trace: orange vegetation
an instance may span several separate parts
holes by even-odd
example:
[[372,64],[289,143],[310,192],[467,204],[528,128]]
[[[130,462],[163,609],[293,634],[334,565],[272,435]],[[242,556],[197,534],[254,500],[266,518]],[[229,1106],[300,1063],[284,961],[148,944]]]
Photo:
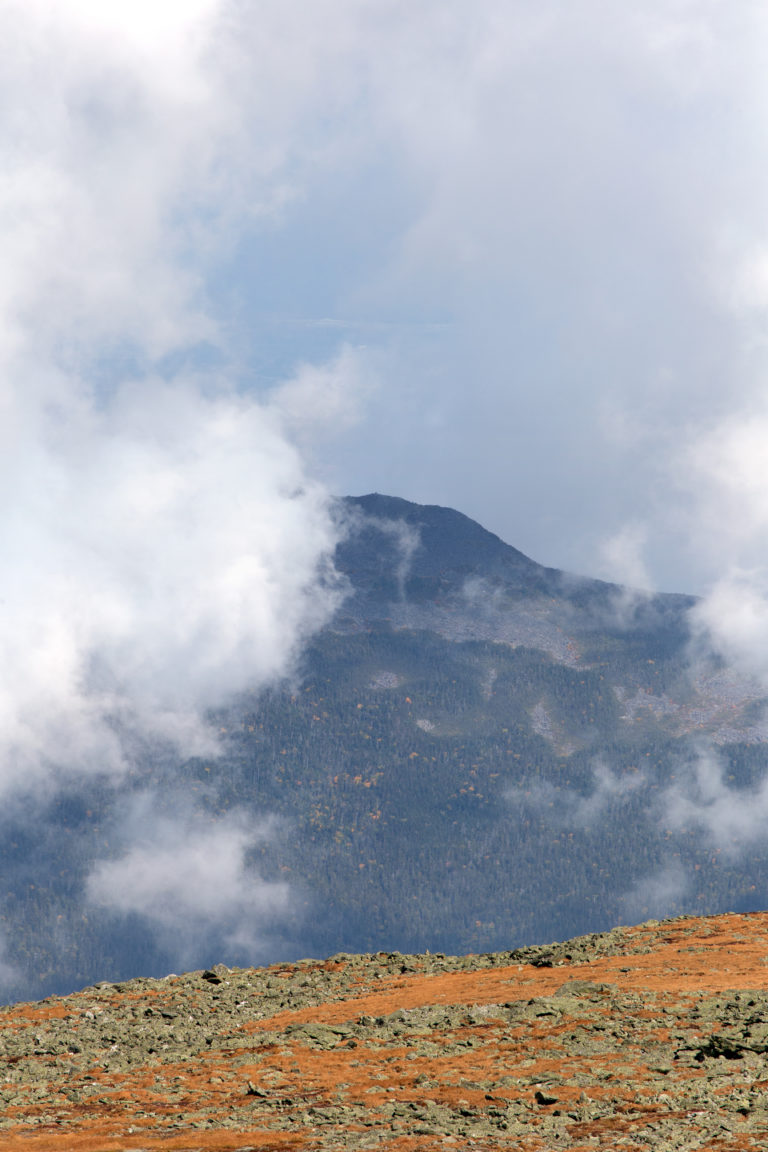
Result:
[[[542,1084],[556,1083],[556,1114],[567,1118],[567,1134],[560,1141],[538,1129],[538,1118],[555,1112],[545,1093],[525,1130],[499,1128],[497,1135],[457,1138],[428,1124],[394,1122],[383,1137],[385,1148],[398,1152],[459,1148],[519,1148],[535,1152],[558,1146],[574,1149],[647,1148],[650,1142],[635,1143],[632,1136],[677,1116],[672,1096],[666,1104],[649,1070],[648,1043],[664,1044],[703,994],[768,989],[768,913],[674,920],[627,929],[621,954],[547,967],[516,965],[432,974],[405,971],[372,981],[358,965],[343,998],[242,1023],[240,1047],[209,1048],[192,1061],[164,1062],[111,1073],[95,1064],[85,1076],[66,1069],[62,1057],[41,1055],[40,1060],[61,1065],[61,1077],[49,1099],[7,1106],[0,1141],[1,1152],[123,1152],[160,1149],[194,1152],[334,1148],[346,1123],[345,1147],[375,1147],[381,1133],[364,1119],[392,1102],[480,1116],[490,1109],[499,1114]],[[570,1040],[581,1019],[554,1014],[510,1019],[501,1008],[554,994],[571,981],[587,981],[648,998],[649,1008],[635,1007],[634,1023],[652,1028],[634,1048],[629,1041],[596,1057],[575,1053]],[[439,1005],[489,1009],[484,1017],[474,1010],[465,1022],[429,1032],[429,1051],[419,1053],[408,1036],[382,1041],[340,1041],[332,1047],[313,1047],[285,1029],[303,1023],[334,1025]],[[3,1018],[1,1038],[68,1014],[68,999],[18,1006]],[[717,1137],[691,1146],[731,1151],[762,1146],[753,1127],[740,1130],[740,1114]],[[704,1066],[687,1061],[663,1074],[680,1087],[705,1075]],[[768,1070],[755,1061],[750,1091],[768,1090]],[[247,1102],[251,1122],[230,1128],[224,1123]],[[596,1006],[591,1023],[602,1030],[611,1023],[610,1011]],[[679,1109],[679,1120],[696,1132],[696,1108]],[[176,1114],[198,1117],[195,1125],[172,1130]],[[258,1047],[260,1033],[282,1033],[281,1041]],[[324,1117],[324,1109],[350,1108],[348,1119]],[[141,994],[150,1003],[160,1003],[163,992]],[[590,1114],[608,1101],[610,1116]],[[737,1090],[723,1079],[723,1098]],[[320,967],[344,969],[343,959]]]

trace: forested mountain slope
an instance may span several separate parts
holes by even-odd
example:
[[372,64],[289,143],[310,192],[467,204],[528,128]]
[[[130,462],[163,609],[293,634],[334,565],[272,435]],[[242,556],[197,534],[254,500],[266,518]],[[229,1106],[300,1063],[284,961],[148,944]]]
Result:
[[[20,812],[6,812],[0,844],[6,886],[7,961],[20,976],[7,981],[8,997],[66,990],[92,980],[156,974],[194,964],[268,962],[343,951],[464,952],[506,949],[609,927],[645,915],[752,910],[768,903],[768,853],[758,832],[744,838],[739,814],[750,810],[768,763],[761,691],[690,641],[691,597],[648,596],[542,567],[457,512],[374,495],[344,501],[339,512],[347,528],[335,562],[349,583],[335,620],[310,643],[295,679],[264,694],[242,697],[212,717],[223,738],[222,756],[179,763],[170,756],[147,755],[129,781],[59,795],[33,831]],[[154,917],[99,908],[86,898],[95,861],[125,853],[120,824],[131,797],[151,790],[153,819],[171,818],[190,803],[207,828],[231,817],[264,829],[249,848],[244,885],[256,894],[180,951]]]

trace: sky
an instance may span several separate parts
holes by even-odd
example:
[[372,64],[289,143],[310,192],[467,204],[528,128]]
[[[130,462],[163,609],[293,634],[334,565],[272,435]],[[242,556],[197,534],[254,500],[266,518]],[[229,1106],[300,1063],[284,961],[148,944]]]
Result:
[[[4,561],[0,577],[0,793],[44,791],[70,774],[126,775],[136,738],[194,754],[214,750],[201,709],[289,673],[306,638],[329,619],[343,593],[332,571],[335,496],[375,491],[459,508],[541,563],[646,588],[702,594],[698,623],[751,672],[768,675],[760,637],[768,633],[767,337],[768,327],[768,10],[752,0],[649,0],[638,7],[599,0],[366,0],[162,0],[6,0],[0,13],[0,420]],[[141,876],[165,874],[158,840],[177,845],[182,871],[196,873],[183,845],[198,816],[190,810],[151,841],[130,812],[124,857],[97,866],[89,882],[94,901],[121,893],[124,867]],[[247,898],[274,910],[287,896],[278,885],[246,897],[238,881],[249,846],[278,833],[267,823],[248,832],[234,812],[225,860],[234,919]],[[173,876],[154,895],[178,902]],[[152,904],[139,883],[134,912]]]
[[201,0],[163,5],[35,0],[4,5],[2,149],[9,180],[2,203],[4,353],[18,392],[98,407],[108,421],[119,390],[141,391],[146,406],[167,386],[268,404],[290,383],[295,403],[283,432],[311,481],[336,494],[379,491],[459,508],[545,564],[668,590],[703,592],[733,569],[759,569],[765,561],[768,495],[761,468],[768,415],[764,381],[768,289],[766,20],[763,6],[746,0],[652,0],[636,10],[595,0],[479,3],[322,0],[312,5]]
[[379,491],[460,508],[539,561],[587,574],[641,581],[661,590],[705,592],[728,566],[758,568],[765,559],[768,495],[761,474],[766,425],[765,348],[768,272],[765,15],[759,3],[657,0],[628,11],[598,0],[458,3],[324,0],[309,6],[198,0],[187,5],[33,1],[5,6],[3,161],[12,175],[2,208],[6,356],[36,373],[35,391],[106,405],[121,388],[143,389],[145,404],[163,384],[264,402],[299,375],[307,384],[287,436],[314,482],[337,494]]

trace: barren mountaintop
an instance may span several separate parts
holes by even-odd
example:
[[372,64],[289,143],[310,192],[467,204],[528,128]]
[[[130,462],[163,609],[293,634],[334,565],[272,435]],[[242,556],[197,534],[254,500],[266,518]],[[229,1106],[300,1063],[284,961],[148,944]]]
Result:
[[0,1146],[7,1152],[139,1152],[156,1149],[214,1152],[383,1148],[407,1152],[459,1149],[591,1150],[708,1149],[726,1152],[765,1148],[768,1141],[768,913],[651,922],[543,947],[467,957],[389,953],[347,955],[258,969],[217,968],[153,980],[98,985],[69,996],[0,1010],[0,1035],[5,1071],[0,1098]]

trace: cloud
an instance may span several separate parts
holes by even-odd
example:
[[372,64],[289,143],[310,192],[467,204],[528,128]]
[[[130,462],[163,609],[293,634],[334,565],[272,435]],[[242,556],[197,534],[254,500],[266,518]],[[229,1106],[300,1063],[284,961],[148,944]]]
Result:
[[8,178],[0,207],[0,227],[7,256],[0,281],[0,297],[8,351],[25,352],[34,373],[33,394],[59,393],[74,383],[50,372],[52,363],[101,354],[106,343],[138,342],[142,353],[162,354],[185,340],[201,340],[211,329],[196,299],[200,276],[183,258],[184,234],[179,202],[186,184],[192,204],[209,185],[205,173],[216,139],[216,115],[189,34],[191,21],[178,10],[152,48],[158,18],[143,10],[132,22],[120,5],[95,17],[86,3],[57,8],[34,0],[28,5],[9,4],[3,12],[2,99],[7,111],[0,129],[0,152]]
[[681,461],[681,482],[692,488],[696,501],[696,526],[702,534],[698,544],[702,549],[728,559],[732,564],[747,567],[763,562],[768,534],[768,483],[765,476],[764,452],[768,427],[768,414],[764,397],[749,396],[738,401],[735,410],[697,430],[685,443]]
[[258,141],[239,31],[244,18],[237,5],[203,0],[187,5],[98,5],[82,0],[60,7],[34,0],[6,6],[0,16],[0,157],[6,177],[0,199],[0,234],[4,255],[0,279],[0,523],[4,541],[0,618],[4,657],[0,678],[0,791],[53,784],[66,772],[121,774],[127,763],[127,731],[174,744],[187,754],[214,750],[201,713],[243,687],[258,688],[290,672],[303,640],[330,617],[341,596],[330,562],[338,533],[329,494],[307,464],[314,428],[352,413],[363,372],[349,348],[321,363],[305,363],[265,396],[242,387],[208,289],[208,276],[239,231],[280,211],[286,125],[274,129],[274,150]]
[[716,582],[689,614],[695,639],[700,648],[715,650],[736,670],[744,675],[756,676],[768,688],[768,598],[764,576],[757,572],[734,571]]
[[372,389],[371,369],[362,356],[361,351],[345,345],[332,361],[323,364],[301,363],[290,379],[271,390],[268,407],[275,411],[292,441],[297,443],[306,451],[311,452],[318,440],[334,438],[360,423],[365,395]]
[[96,861],[86,881],[86,903],[119,916],[140,916],[178,963],[188,965],[211,954],[213,942],[228,954],[255,962],[267,949],[276,927],[292,911],[292,894],[288,883],[264,880],[248,865],[248,852],[253,846],[275,839],[280,830],[273,820],[257,820],[243,811],[233,810],[213,820],[179,802],[173,815],[161,815],[155,810],[156,796],[146,792],[134,800],[119,833],[126,847],[117,858]]
[[691,885],[683,867],[676,860],[662,865],[658,870],[638,879],[620,898],[620,904],[630,924],[642,918],[677,916],[683,911],[683,903],[690,890]]
[[608,810],[621,806],[624,802],[645,785],[646,781],[642,773],[635,772],[618,775],[605,763],[599,761],[593,765],[593,791],[586,797],[579,797],[574,803],[568,814],[568,823],[575,827],[593,827],[601,820]]
[[677,782],[663,792],[659,800],[660,823],[665,829],[676,831],[696,829],[711,839],[727,858],[739,860],[757,843],[765,840],[768,811],[768,777],[752,787],[732,787],[727,784],[723,763],[710,748],[702,748],[687,773],[679,773]]
[[546,782],[527,789],[510,789],[506,794],[507,801],[513,805],[527,807],[543,813],[552,808],[552,822],[559,826],[586,831],[598,828],[603,820],[615,816],[616,812],[633,797],[635,793],[646,785],[646,777],[640,772],[618,774],[602,761],[598,760],[591,765],[592,778],[590,782],[591,789],[587,795],[570,788],[558,788]]
[[637,594],[641,590],[651,590],[652,581],[644,559],[644,550],[647,540],[647,527],[639,523],[626,524],[621,530],[607,539],[601,549],[602,554],[601,575],[610,580],[625,586],[625,591],[627,595]]
[[413,558],[421,546],[421,538],[419,528],[401,519],[394,520],[383,516],[365,513],[357,507],[345,507],[341,523],[344,530],[353,533],[369,530],[390,538],[397,557],[393,572],[396,581],[398,596],[401,601],[406,600],[406,583],[410,575]]
[[768,687],[766,643],[768,636],[768,569],[765,564],[768,545],[768,482],[765,475],[764,457],[768,423],[764,399],[755,399],[733,414],[693,436],[683,457],[685,472],[681,483],[687,484],[692,504],[692,523],[698,546],[716,574],[690,616],[693,632],[699,647],[715,649],[735,670],[758,679]]
[[289,673],[303,639],[327,620],[341,594],[329,561],[336,538],[329,497],[309,476],[272,410],[229,392],[209,397],[192,385],[151,380],[121,390],[105,411],[77,407],[40,420],[30,459],[20,462],[0,504],[7,545],[0,586],[4,657],[0,680],[2,787],[28,780],[30,769],[52,759],[70,767],[115,770],[121,762],[112,721],[138,723],[172,739],[180,733],[179,717],[190,717],[246,686],[257,687]]

